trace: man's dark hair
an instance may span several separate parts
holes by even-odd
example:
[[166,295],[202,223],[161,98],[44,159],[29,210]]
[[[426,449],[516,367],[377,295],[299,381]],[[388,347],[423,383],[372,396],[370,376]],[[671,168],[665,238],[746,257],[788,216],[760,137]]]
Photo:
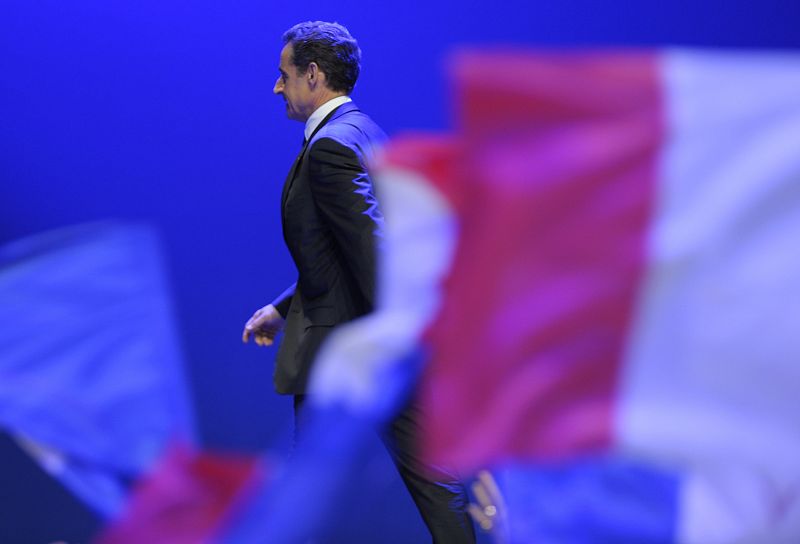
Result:
[[310,63],[315,62],[326,76],[327,86],[332,90],[348,94],[352,92],[360,72],[360,62],[361,52],[356,41],[345,27],[335,22],[311,21],[297,24],[285,32],[282,38],[285,44],[291,44],[293,48],[293,63],[301,73],[305,73]]

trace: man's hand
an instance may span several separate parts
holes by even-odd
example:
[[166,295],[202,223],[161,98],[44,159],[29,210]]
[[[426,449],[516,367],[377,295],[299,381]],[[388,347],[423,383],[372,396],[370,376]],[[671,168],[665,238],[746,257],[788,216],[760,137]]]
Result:
[[479,524],[482,529],[492,535],[495,544],[505,544],[510,541],[507,514],[507,508],[502,494],[493,476],[487,471],[483,470],[478,473],[477,478],[472,485],[473,494],[477,502],[468,504],[468,510],[475,522]]
[[268,346],[272,344],[276,335],[284,328],[285,321],[273,305],[269,304],[255,312],[245,325],[242,337],[242,342],[247,343],[252,335],[257,345],[262,346]]

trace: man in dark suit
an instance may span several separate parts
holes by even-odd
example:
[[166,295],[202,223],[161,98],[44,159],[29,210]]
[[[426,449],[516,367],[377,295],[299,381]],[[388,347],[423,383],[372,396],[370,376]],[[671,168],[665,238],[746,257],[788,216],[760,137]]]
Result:
[[[298,271],[298,282],[268,305],[255,312],[244,328],[243,341],[253,337],[258,345],[268,346],[285,326],[285,333],[276,359],[275,384],[278,393],[295,395],[296,416],[304,400],[309,375],[317,350],[334,327],[370,312],[374,306],[376,246],[383,220],[375,198],[368,168],[378,146],[386,139],[381,129],[348,98],[360,71],[360,49],[344,27],[335,23],[309,22],[296,25],[284,33],[278,78],[273,91],[284,98],[288,117],[305,123],[305,143],[284,184],[282,199],[283,235]],[[416,407],[402,410],[382,436],[436,543],[474,543],[474,530],[465,512],[466,495],[461,485],[452,477],[438,484],[425,476],[415,453]]]

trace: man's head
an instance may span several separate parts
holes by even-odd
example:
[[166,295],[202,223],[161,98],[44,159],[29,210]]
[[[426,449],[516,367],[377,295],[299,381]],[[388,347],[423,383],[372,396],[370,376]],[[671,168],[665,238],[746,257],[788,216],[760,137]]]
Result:
[[284,46],[280,57],[279,76],[273,89],[274,94],[280,94],[285,98],[288,118],[304,121],[322,104],[334,97],[351,93],[354,87],[360,71],[360,59],[361,53],[357,43],[344,26],[334,23],[316,21],[297,24],[285,32],[283,36]]

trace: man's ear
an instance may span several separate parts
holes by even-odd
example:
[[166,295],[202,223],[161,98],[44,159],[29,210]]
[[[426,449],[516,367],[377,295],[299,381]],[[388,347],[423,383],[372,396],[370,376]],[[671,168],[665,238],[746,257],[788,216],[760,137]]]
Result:
[[323,85],[326,79],[325,73],[320,70],[319,66],[315,62],[311,62],[308,66],[305,76],[311,87],[314,88],[318,86]]
[[319,77],[321,73],[318,66],[315,62],[312,62],[308,65],[305,76],[310,85],[313,87],[318,83]]

